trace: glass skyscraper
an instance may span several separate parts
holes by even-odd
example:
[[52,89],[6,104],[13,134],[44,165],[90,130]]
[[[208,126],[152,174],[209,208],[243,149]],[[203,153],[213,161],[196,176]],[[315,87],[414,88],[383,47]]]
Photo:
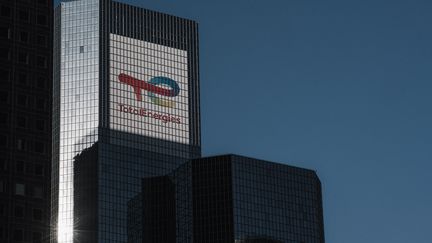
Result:
[[200,157],[199,75],[197,22],[108,0],[70,0],[61,2],[55,10],[54,25],[54,64],[52,202],[51,220],[53,227],[52,242],[127,242],[128,202],[140,195],[142,178],[167,174],[188,159]]

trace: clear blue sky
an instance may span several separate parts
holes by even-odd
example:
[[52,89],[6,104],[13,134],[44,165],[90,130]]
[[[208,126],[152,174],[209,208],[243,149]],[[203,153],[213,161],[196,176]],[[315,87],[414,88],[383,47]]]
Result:
[[317,170],[323,184],[326,242],[331,243],[427,243],[432,242],[432,40],[432,0],[366,0],[358,1],[336,0],[223,0],[213,1],[191,0],[129,0],[124,2],[197,20],[200,24],[203,155],[236,153]]

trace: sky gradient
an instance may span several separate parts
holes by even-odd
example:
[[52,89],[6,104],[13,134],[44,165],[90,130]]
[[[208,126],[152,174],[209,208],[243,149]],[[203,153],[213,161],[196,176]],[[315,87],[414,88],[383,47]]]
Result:
[[123,2],[196,20],[200,23],[202,140],[203,155],[234,153],[316,170],[323,184],[324,211],[326,243],[432,243],[431,227],[432,211],[432,27],[432,0],[369,0],[357,1],[335,0],[259,0],[214,1],[184,0],[156,0],[138,1],[128,0]]

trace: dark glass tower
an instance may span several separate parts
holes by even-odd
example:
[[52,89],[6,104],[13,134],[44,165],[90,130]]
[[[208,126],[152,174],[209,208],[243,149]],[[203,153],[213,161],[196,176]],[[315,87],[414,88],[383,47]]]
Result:
[[[143,234],[143,241],[132,241],[154,243],[158,242],[205,243],[292,243],[324,243],[324,234],[321,189],[321,183],[315,172],[310,170],[233,155],[220,156],[191,160],[180,167],[169,175],[144,179],[141,200],[143,204],[142,208],[152,208],[152,212],[138,211],[134,215],[142,215],[143,219],[157,214],[158,221],[153,221],[149,224],[141,224],[142,232],[150,232],[157,237],[165,235],[172,235],[172,231],[167,224],[160,223],[176,219],[176,233],[177,241],[167,241],[147,240]],[[139,220],[134,220],[131,226],[131,234],[138,232]],[[167,203],[170,198],[175,198],[175,202]],[[136,208],[131,205],[129,215]],[[175,208],[175,218],[171,213],[173,208]],[[159,205],[169,205],[165,208],[160,208]],[[151,229],[170,229],[170,230],[153,230]],[[140,237],[130,237],[135,239]]]
[[53,242],[128,242],[128,204],[142,192],[142,178],[167,174],[188,159],[200,157],[199,80],[197,22],[108,0],[70,0],[61,3],[55,10],[54,65],[53,156],[52,178],[52,221],[54,225]]
[[0,0],[0,242],[4,243],[15,242],[46,242],[49,237],[49,202],[51,146],[51,83],[52,71],[51,67],[52,53],[51,49],[52,29],[52,0]]

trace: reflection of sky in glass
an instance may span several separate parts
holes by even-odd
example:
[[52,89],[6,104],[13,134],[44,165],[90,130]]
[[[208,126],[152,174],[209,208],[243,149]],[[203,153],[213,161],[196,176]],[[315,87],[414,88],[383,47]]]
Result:
[[318,179],[312,171],[301,169],[280,164],[271,163],[239,157],[234,157],[234,163],[232,164],[233,174],[233,194],[235,225],[235,239],[262,238],[262,237],[277,242],[300,242],[317,243],[322,242],[322,231],[321,227],[322,221],[321,201],[319,183]]
[[98,11],[99,5],[98,0],[85,0],[61,3],[61,41],[60,48],[61,66],[56,65],[56,68],[61,68],[60,76],[54,81],[58,82],[60,77],[60,96],[60,115],[60,128],[59,168],[58,189],[58,242],[73,242],[73,157],[80,153],[83,149],[91,146],[97,139],[98,113],[98,20]]

